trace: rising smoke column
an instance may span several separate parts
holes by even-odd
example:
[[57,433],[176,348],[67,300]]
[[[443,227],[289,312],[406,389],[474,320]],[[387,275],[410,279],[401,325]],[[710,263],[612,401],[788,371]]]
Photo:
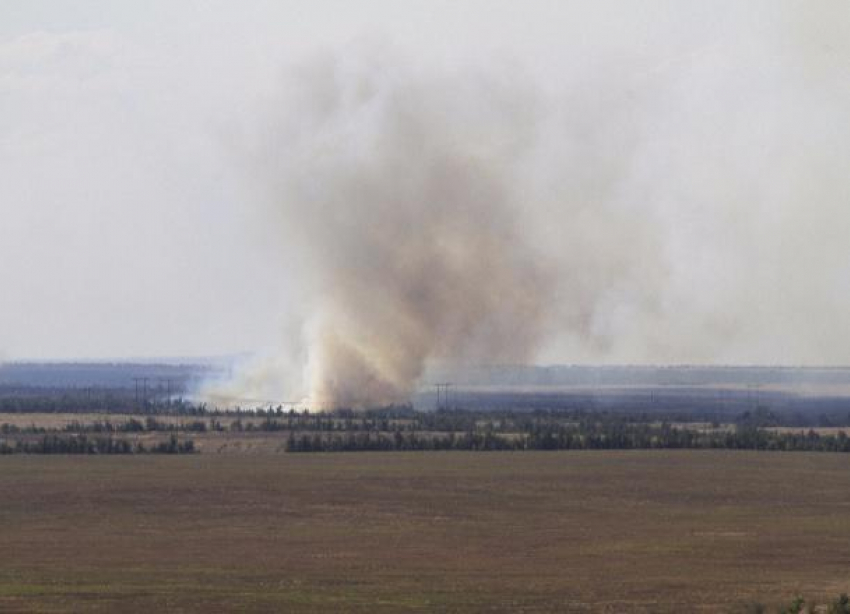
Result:
[[432,361],[521,361],[529,359],[544,335],[547,306],[551,304],[555,270],[535,248],[529,228],[520,172],[537,127],[533,96],[493,75],[414,75],[373,59],[356,63],[327,57],[301,72],[283,104],[282,121],[270,133],[258,165],[264,178],[273,177],[271,203],[276,217],[308,281],[304,289],[310,317],[307,334],[311,402],[323,406],[352,406],[405,401]]
[[619,321],[654,312],[665,271],[654,213],[616,196],[635,145],[622,142],[623,129],[612,113],[568,107],[565,115],[516,68],[430,70],[395,56],[392,48],[367,49],[356,47],[305,64],[287,74],[281,93],[260,115],[261,136],[247,138],[248,181],[259,193],[262,225],[272,230],[279,245],[280,278],[268,280],[287,287],[302,335],[288,334],[279,347],[239,366],[227,381],[208,382],[201,394],[213,403],[301,398],[310,408],[359,407],[409,401],[412,392],[432,374],[467,365],[534,362],[548,342],[599,354],[614,346],[610,319]]
[[[263,191],[263,224],[274,230],[283,246],[280,278],[268,282],[287,287],[303,323],[303,344],[285,342],[281,354],[293,348],[307,366],[306,386],[314,406],[363,405],[405,400],[434,363],[501,363],[534,360],[595,363],[847,364],[850,359],[850,271],[846,238],[850,232],[850,81],[849,4],[834,3],[783,5],[771,11],[741,5],[674,46],[661,35],[640,54],[614,53],[583,73],[574,70],[561,91],[540,93],[512,69],[425,71],[386,47],[370,53],[350,48],[304,65],[286,78],[280,97],[259,118],[262,139],[249,141],[251,183]],[[289,363],[275,359],[234,379],[234,396],[250,396],[289,375],[267,366]]]

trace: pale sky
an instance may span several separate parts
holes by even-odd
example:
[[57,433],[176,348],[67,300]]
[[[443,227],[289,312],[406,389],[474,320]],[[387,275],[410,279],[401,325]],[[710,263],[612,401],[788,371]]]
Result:
[[[756,103],[773,98],[773,87],[790,88],[792,103],[809,79],[831,83],[841,74],[848,82],[846,2],[827,2],[809,14],[805,2],[602,2],[463,0],[441,1],[177,1],[145,2],[4,0],[0,5],[0,359],[96,358],[218,355],[250,351],[273,345],[299,295],[289,283],[280,248],[262,227],[234,140],[278,91],[288,70],[318,53],[344,53],[352,44],[386,44],[413,62],[436,67],[514,65],[543,91],[570,101],[578,109],[619,108],[670,73],[696,75],[695,87],[673,89],[674,100],[711,99],[713,82],[739,52],[756,57],[770,77],[753,85],[744,72],[735,76]],[[674,118],[663,125],[643,121],[639,139],[647,152],[672,138],[679,106],[666,110],[658,103],[655,118]],[[845,120],[832,132],[825,126],[823,146],[837,163],[848,161]],[[793,344],[780,362],[793,361],[797,347],[803,360],[844,363],[844,354],[832,352],[819,361],[815,342]],[[829,211],[850,208],[847,183],[839,180],[829,198]],[[820,315],[842,313],[847,292],[840,290]],[[824,262],[841,261],[845,239],[831,241]],[[637,356],[643,336],[612,355],[624,361]],[[660,180],[656,168],[639,170],[641,181],[623,182],[630,187]],[[844,99],[846,88],[829,92],[809,110]],[[665,239],[665,249],[682,251],[690,235],[671,233],[680,239]],[[706,358],[701,349],[658,356],[679,360]],[[799,79],[770,66],[800,60]],[[845,262],[830,274],[829,286],[848,281]],[[757,147],[743,159],[759,174]],[[702,272],[712,253],[687,264]],[[630,126],[629,114],[620,112],[611,125]],[[850,338],[850,322],[840,322],[841,338]],[[762,41],[771,52],[747,54]],[[688,162],[688,173],[702,164],[696,158]],[[682,307],[699,314],[703,304]],[[726,91],[723,104],[738,104]],[[793,316],[779,312],[777,323]],[[692,116],[680,120],[690,130]],[[555,348],[548,356],[565,359]]]

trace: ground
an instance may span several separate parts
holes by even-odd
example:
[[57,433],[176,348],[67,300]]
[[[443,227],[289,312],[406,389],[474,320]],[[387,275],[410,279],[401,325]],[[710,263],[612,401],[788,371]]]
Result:
[[345,612],[539,612],[562,611],[640,612],[739,611],[754,601],[776,604],[799,594],[825,600],[850,589],[850,456],[830,454],[642,450],[626,452],[480,453],[359,453],[238,456],[0,456],[0,612]]

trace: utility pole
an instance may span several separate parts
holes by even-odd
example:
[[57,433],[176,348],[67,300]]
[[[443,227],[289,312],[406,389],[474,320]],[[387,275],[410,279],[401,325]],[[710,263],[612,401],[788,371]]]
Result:
[[[453,384],[449,382],[445,382],[441,383],[436,383],[435,385],[437,396],[437,409],[443,409],[441,408],[449,409],[449,389]],[[441,398],[441,388],[443,395],[443,406],[440,402]]]
[[145,377],[133,377],[134,385],[134,399],[137,405],[146,405],[148,397],[148,384],[149,378]]
[[170,407],[171,403],[173,378],[167,377],[158,378],[158,386],[157,391],[159,400],[162,400],[164,394],[165,405]]

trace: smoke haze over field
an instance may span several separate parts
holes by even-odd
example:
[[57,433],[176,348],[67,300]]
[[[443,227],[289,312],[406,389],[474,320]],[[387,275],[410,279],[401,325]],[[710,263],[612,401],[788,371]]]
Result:
[[275,398],[309,395],[319,404],[361,404],[404,399],[435,365],[521,362],[850,364],[850,173],[850,3],[824,2],[680,3],[531,3],[519,14],[512,3],[470,1],[449,4],[369,2],[295,10],[295,4],[265,3],[198,14],[186,4],[164,2],[133,16],[94,1],[86,24],[57,10],[48,24],[13,2],[0,43],[0,103],[11,123],[0,129],[0,283],[7,294],[0,315],[0,355],[45,357],[223,353],[255,349],[259,356],[211,391],[226,397]]

